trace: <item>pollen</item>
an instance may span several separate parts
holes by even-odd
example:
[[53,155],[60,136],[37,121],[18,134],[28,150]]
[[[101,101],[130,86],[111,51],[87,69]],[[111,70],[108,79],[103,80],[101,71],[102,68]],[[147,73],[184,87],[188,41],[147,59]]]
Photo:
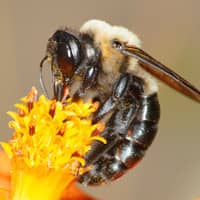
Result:
[[7,143],[2,141],[1,144],[11,160],[11,165],[12,169],[11,180],[12,190],[11,199],[22,200],[28,199],[33,200],[46,200],[44,199],[53,200],[58,199],[65,187],[71,182],[76,179],[77,175],[80,175],[88,170],[85,165],[84,155],[90,150],[92,142],[95,140],[106,143],[105,139],[98,135],[104,129],[104,125],[102,123],[92,124],[92,115],[97,109],[97,103],[78,101],[79,102],[74,102],[70,99],[64,102],[60,102],[55,100],[49,100],[43,95],[38,97],[37,90],[33,87],[32,89],[26,97],[22,98],[22,103],[15,105],[19,112],[7,112],[14,119],[9,124],[10,128],[14,129],[14,133],[12,139]]

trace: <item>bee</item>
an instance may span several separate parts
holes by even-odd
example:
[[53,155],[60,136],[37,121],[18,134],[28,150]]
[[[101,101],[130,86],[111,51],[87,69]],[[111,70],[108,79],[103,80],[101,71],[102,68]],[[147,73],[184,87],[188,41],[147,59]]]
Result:
[[43,81],[42,71],[45,60],[50,60],[51,64],[53,91],[55,100],[63,101],[69,97],[73,98],[75,101],[81,98],[85,100],[91,99],[100,103],[99,107],[93,116],[93,123],[100,121],[105,122],[105,130],[99,134],[107,140],[107,145],[97,141],[93,143],[90,151],[86,154],[85,158],[87,166],[93,165],[90,171],[86,172],[79,177],[79,182],[86,185],[99,185],[116,179],[120,177],[129,169],[133,168],[142,159],[156,136],[160,114],[160,107],[157,94],[158,92],[158,86],[156,81],[153,76],[158,78],[177,90],[200,103],[200,91],[190,83],[141,49],[141,43],[138,37],[126,28],[117,26],[113,26],[103,21],[97,20],[90,20],[81,27],[79,32],[66,28],[57,30],[49,39],[47,44],[46,53],[40,64],[40,79],[43,90],[46,91],[45,85]]

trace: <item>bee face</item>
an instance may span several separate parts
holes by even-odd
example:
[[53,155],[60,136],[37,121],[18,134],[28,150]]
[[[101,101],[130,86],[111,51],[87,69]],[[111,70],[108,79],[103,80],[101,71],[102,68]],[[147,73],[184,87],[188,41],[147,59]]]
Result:
[[[158,89],[157,83],[151,74],[156,76],[177,90],[197,101],[200,102],[200,91],[190,83],[146,53],[140,47],[140,41],[137,36],[124,27],[112,26],[104,22],[97,20],[90,20],[81,27],[79,35],[67,30],[57,30],[49,40],[47,46],[47,55],[42,61],[40,66],[42,70],[44,60],[49,56],[52,60],[51,67],[53,79],[54,99],[64,101],[71,96],[75,101],[80,98],[87,99],[92,98],[93,101],[99,100],[100,105],[93,117],[93,123],[104,120],[105,128],[101,135],[107,140],[107,144],[95,142],[92,145],[91,150],[85,155],[86,165],[93,165],[92,169],[81,176],[79,181],[84,184],[91,185],[98,185],[120,177],[129,169],[136,165],[143,157],[146,151],[153,141],[156,135],[160,114],[160,109],[157,95]],[[66,94],[66,88],[70,90],[68,97]],[[43,86],[45,84],[41,81]]]

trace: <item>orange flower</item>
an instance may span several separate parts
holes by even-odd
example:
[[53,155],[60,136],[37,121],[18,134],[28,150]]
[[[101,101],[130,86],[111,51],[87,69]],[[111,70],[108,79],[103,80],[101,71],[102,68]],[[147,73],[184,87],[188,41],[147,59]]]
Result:
[[[10,165],[10,161],[8,157],[4,151],[0,151],[0,164],[1,162],[0,169],[0,199],[9,199],[11,187],[10,182],[10,171],[11,167]],[[63,193],[62,198],[61,196],[60,200],[94,200],[94,199],[83,192],[77,187],[75,183],[72,183]]]
[[64,103],[53,100],[48,100],[43,94],[38,98],[36,89],[32,88],[31,92],[21,100],[25,103],[14,105],[19,109],[18,113],[12,112],[7,113],[14,119],[8,125],[15,130],[13,137],[8,143],[0,142],[8,157],[3,153],[1,153],[0,189],[0,200],[53,200],[92,199],[83,193],[74,185],[77,175],[80,175],[89,169],[85,167],[85,163],[84,156],[90,148],[92,141],[98,140],[104,143],[107,142],[101,137],[92,133],[102,131],[102,126],[91,123],[91,115],[95,110],[97,105],[90,102],[86,103],[82,101],[76,102],[72,102],[70,99]]

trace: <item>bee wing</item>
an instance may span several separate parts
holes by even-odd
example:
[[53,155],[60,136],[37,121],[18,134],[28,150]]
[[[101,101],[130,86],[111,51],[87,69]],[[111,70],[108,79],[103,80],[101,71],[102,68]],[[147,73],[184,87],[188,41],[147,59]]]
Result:
[[189,82],[179,75],[152,57],[141,49],[137,47],[133,46],[129,46],[124,43],[119,45],[119,42],[116,46],[116,43],[113,47],[120,51],[122,54],[136,58],[141,66],[149,72],[173,88],[195,100],[200,103],[200,91]]

